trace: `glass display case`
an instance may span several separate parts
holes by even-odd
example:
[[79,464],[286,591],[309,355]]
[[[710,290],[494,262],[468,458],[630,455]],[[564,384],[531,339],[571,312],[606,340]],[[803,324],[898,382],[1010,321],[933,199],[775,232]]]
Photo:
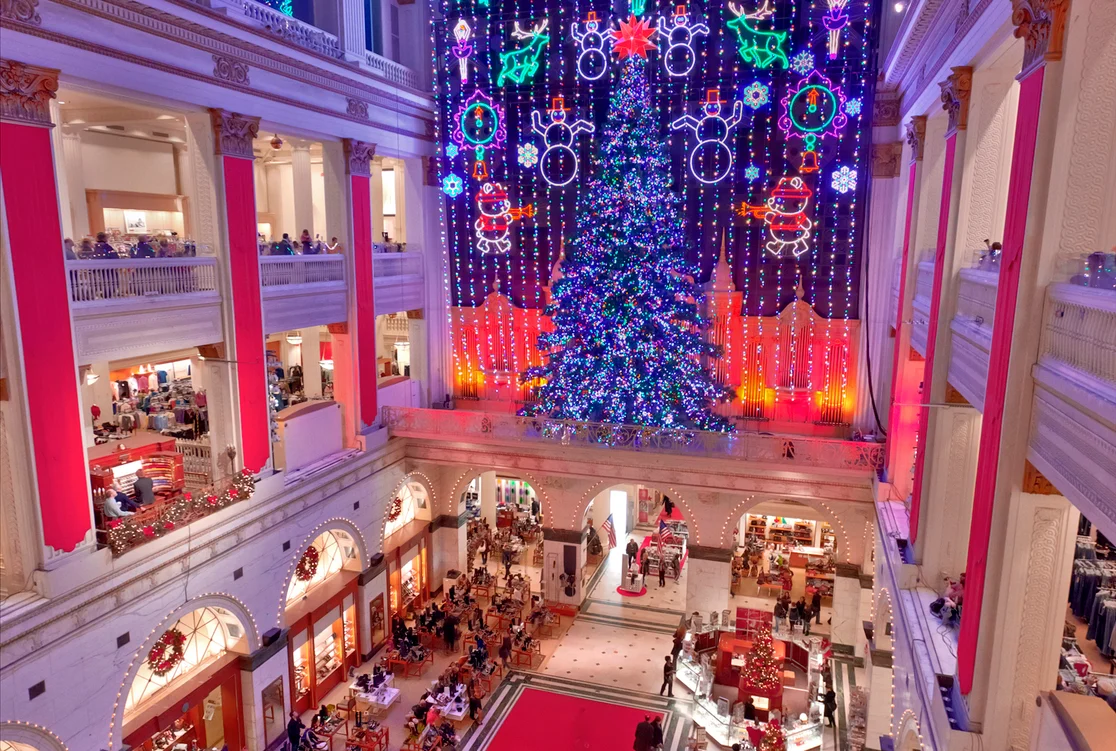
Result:
[[351,595],[345,598],[345,608],[343,612],[344,649],[346,655],[353,655],[357,650],[357,634],[356,613],[355,604]]
[[293,662],[295,693],[295,701],[305,700],[310,694],[310,676],[309,672],[310,652],[310,646],[305,632],[296,633],[293,655]]

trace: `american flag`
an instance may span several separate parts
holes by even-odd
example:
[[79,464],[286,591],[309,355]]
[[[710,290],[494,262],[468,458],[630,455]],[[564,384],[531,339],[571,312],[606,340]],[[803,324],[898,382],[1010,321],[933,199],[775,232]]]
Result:
[[671,544],[675,543],[676,539],[671,527],[667,523],[664,519],[660,519],[659,524],[659,535],[660,545]]
[[609,542],[610,549],[616,547],[617,543],[615,530],[612,515],[610,515],[602,525],[601,529],[606,535]]

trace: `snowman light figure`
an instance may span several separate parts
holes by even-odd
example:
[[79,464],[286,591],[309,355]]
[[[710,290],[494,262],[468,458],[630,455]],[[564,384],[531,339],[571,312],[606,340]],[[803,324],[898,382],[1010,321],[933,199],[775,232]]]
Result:
[[737,211],[740,216],[761,219],[766,223],[770,240],[764,245],[768,252],[777,257],[785,257],[788,252],[796,259],[810,250],[809,243],[813,223],[806,213],[812,192],[799,177],[783,176],[778,182],[765,204],[757,205],[743,203]]
[[589,12],[584,25],[584,30],[580,30],[576,22],[571,24],[570,32],[571,36],[581,49],[577,62],[578,75],[585,80],[592,81],[598,80],[607,72],[609,59],[606,50],[606,38],[607,30],[603,30],[595,12]]
[[567,110],[564,105],[564,97],[555,97],[551,107],[548,111],[550,122],[544,123],[541,112],[537,110],[532,112],[532,129],[543,138],[545,149],[539,162],[540,174],[551,186],[560,187],[566,185],[574,179],[578,172],[578,158],[572,147],[574,138],[582,132],[595,133],[594,125],[584,120],[567,121]]
[[506,254],[511,248],[509,233],[511,223],[521,218],[534,216],[534,205],[530,204],[521,208],[512,208],[511,203],[503,186],[499,183],[486,182],[476,196],[479,215],[474,224],[478,250],[485,254]]
[[692,70],[696,61],[696,54],[693,47],[694,37],[709,35],[709,27],[700,22],[690,26],[685,4],[677,5],[673,17],[673,25],[669,26],[665,17],[659,17],[657,24],[658,34],[663,37],[667,46],[662,58],[665,70],[671,76],[678,77],[688,75]]
[[721,116],[721,107],[723,103],[719,96],[719,89],[709,89],[703,108],[704,116],[699,120],[686,114],[671,123],[672,129],[677,130],[686,127],[693,129],[697,138],[697,143],[690,152],[689,161],[691,173],[700,181],[707,184],[714,184],[720,182],[730,173],[733,163],[732,151],[726,142],[735,126],[741,121],[743,114],[743,103],[739,101],[734,102],[731,116],[727,118]]

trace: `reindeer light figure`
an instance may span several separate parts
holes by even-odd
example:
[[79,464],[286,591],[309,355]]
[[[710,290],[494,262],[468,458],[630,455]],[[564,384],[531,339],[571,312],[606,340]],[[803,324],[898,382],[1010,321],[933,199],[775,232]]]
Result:
[[725,24],[734,31],[738,38],[739,52],[743,60],[752,64],[758,68],[765,69],[771,67],[775,62],[779,62],[785,70],[790,65],[784,47],[788,35],[786,31],[768,31],[757,29],[754,23],[772,16],[774,12],[770,4],[770,0],[765,0],[764,5],[752,13],[745,13],[737,3],[729,2],[727,7],[736,17]]
[[528,31],[521,29],[519,23],[515,23],[512,36],[517,39],[529,40],[528,44],[521,48],[500,54],[502,68],[497,80],[497,86],[503,86],[506,79],[510,79],[516,83],[521,84],[536,73],[539,67],[542,51],[551,39],[545,32],[549,19],[545,19]]

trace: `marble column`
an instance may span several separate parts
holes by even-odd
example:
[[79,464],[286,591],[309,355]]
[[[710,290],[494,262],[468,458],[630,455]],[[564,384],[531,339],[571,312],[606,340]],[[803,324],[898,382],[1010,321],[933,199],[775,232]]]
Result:
[[977,453],[981,432],[981,414],[971,406],[959,404],[938,410],[938,430],[934,431],[933,444],[924,447],[936,457],[929,468],[931,493],[928,498],[935,511],[924,517],[920,564],[923,582],[936,591],[944,591],[945,578],[957,580],[966,567],[966,556],[977,462]]
[[[294,211],[295,225],[294,232],[300,235],[304,229],[308,230],[312,239],[315,235],[313,212],[312,170],[311,164],[310,143],[303,141],[297,141],[293,144],[292,157],[292,178],[294,198]],[[292,240],[298,240],[297,236],[292,235]]]
[[283,630],[275,640],[252,653],[238,657],[241,682],[241,706],[245,735],[244,748],[266,748],[265,737],[263,694],[278,681],[281,688],[277,693],[283,697],[283,706],[274,708],[273,726],[285,728],[279,737],[285,736],[286,719],[291,707],[289,692],[289,681],[288,630]]
[[5,230],[1,251],[6,257],[7,277],[18,321],[22,359],[9,364],[21,372],[11,380],[20,387],[7,398],[19,400],[25,412],[25,431],[30,431],[31,473],[37,503],[44,568],[55,569],[79,550],[92,549],[94,541],[92,504],[84,445],[82,416],[62,244],[62,234],[50,106],[58,87],[58,71],[0,59],[0,142],[0,182]]
[[361,61],[367,59],[366,24],[366,12],[372,12],[366,9],[366,0],[337,0],[339,7],[338,37],[346,60],[353,61]]
[[374,246],[382,245],[383,241],[384,221],[383,203],[384,199],[383,188],[383,157],[373,157],[370,164],[370,182],[371,223],[372,229],[371,237]]
[[312,326],[302,330],[301,361],[303,372],[304,391],[307,397],[312,398],[322,396],[322,372],[320,362],[320,327]]
[[209,441],[211,457],[210,477],[215,481],[229,476],[239,467],[236,458],[236,423],[237,417],[234,399],[234,367],[224,359],[225,350],[223,344],[199,348],[208,355],[205,360],[200,357],[191,357],[191,374],[192,386],[195,392],[205,392],[207,401],[207,412],[209,420]]
[[711,613],[716,612],[719,620],[723,610],[729,608],[732,576],[731,568],[732,550],[695,545],[688,545],[688,557],[684,565],[684,573],[686,585],[686,606],[685,611],[687,616],[697,612],[701,614],[704,622],[709,624]]
[[[358,606],[360,613],[358,620],[360,628],[359,639],[359,647],[363,660],[367,661],[381,645],[372,642],[371,618],[376,617],[382,618],[384,626],[384,640],[390,637],[388,612],[389,606],[387,591],[387,563],[382,554],[377,554],[373,559],[373,563],[361,573],[358,579]],[[375,615],[371,607],[376,597],[383,595],[383,610]]]
[[[69,185],[69,174],[66,162],[64,129],[60,127],[51,128],[51,135],[54,154],[56,155],[56,177],[59,200],[59,210],[63,237],[73,239],[80,246],[80,237],[74,238],[74,227],[73,216],[75,209],[72,205],[72,195]],[[57,100],[51,100],[50,105],[50,115],[51,121],[60,125],[63,121]],[[84,199],[77,208],[84,210]]]
[[[185,115],[186,127],[186,148],[180,163],[183,192],[187,199],[185,212],[189,215],[190,237],[198,243],[198,255],[216,255],[218,250],[219,225],[217,205],[217,161],[215,155],[214,136],[209,116],[201,113]],[[253,174],[254,184],[257,177]]]
[[858,650],[858,646],[864,641],[863,632],[863,625],[860,618],[860,607],[862,594],[858,568],[850,564],[838,564],[834,584],[832,619],[830,637],[835,653],[843,653],[850,657],[854,656]]
[[[972,68],[956,66],[949,77],[941,83],[943,108],[948,115],[943,176],[938,209],[939,213],[934,263],[934,278],[931,296],[919,426],[921,446],[933,445],[933,431],[937,429],[938,412],[929,405],[944,403],[949,360],[950,324],[955,310],[959,263],[964,254],[956,252],[957,217],[960,203],[963,171],[960,161],[964,158],[972,77]],[[919,451],[916,459],[911,508],[910,535],[916,546],[916,557],[920,554],[918,532],[926,512],[922,503],[929,490],[926,469],[930,451]]]
[[480,503],[481,517],[487,520],[490,526],[495,528],[496,524],[497,494],[496,471],[489,471],[481,474],[480,479]]
[[467,522],[466,515],[463,513],[457,516],[440,515],[433,521],[431,575],[430,587],[432,592],[441,586],[449,570],[455,569],[460,572],[466,572],[466,542]]
[[[545,601],[558,603],[575,607],[580,607],[585,597],[582,572],[585,563],[584,556],[583,534],[582,530],[572,530],[543,528],[544,560],[541,586]],[[566,589],[572,585],[572,594]]]

